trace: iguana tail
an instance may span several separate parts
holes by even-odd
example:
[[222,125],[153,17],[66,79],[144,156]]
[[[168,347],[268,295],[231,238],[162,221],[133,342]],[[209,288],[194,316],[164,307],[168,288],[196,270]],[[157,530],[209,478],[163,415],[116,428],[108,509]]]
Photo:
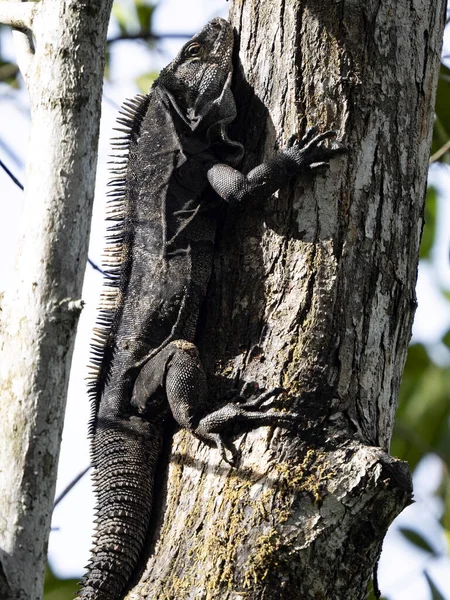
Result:
[[121,600],[127,590],[139,559],[143,551],[148,532],[152,505],[153,489],[157,464],[162,445],[162,420],[145,421],[136,416],[121,419],[109,417],[99,414],[92,443],[92,456],[94,469],[93,480],[96,495],[95,524],[94,543],[87,572],[82,581],[83,586],[77,597],[92,600]]

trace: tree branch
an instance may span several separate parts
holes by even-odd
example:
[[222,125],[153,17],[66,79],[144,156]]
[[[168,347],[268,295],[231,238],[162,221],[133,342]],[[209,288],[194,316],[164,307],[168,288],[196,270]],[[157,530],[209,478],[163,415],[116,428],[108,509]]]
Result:
[[[2,323],[0,341],[0,413],[0,512],[10,527],[0,529],[1,564],[0,569],[0,596],[6,600],[41,597],[64,411],[69,372],[77,321],[81,303],[70,300],[80,298],[88,245],[89,223],[93,201],[105,42],[112,0],[100,0],[93,11],[85,2],[40,2],[36,5],[0,1],[0,20],[16,26],[28,26],[16,32],[28,81],[31,104],[31,124],[24,206],[21,219],[21,235],[14,277],[2,300]],[[27,64],[31,53],[31,24],[37,52]],[[9,587],[2,584],[2,569]]]
[[22,30],[14,29],[13,32],[14,45],[16,52],[17,62],[20,70],[25,81],[28,86],[29,80],[30,69],[34,56],[34,45],[31,30]]
[[17,55],[17,62],[24,78],[28,84],[30,66],[34,52],[34,47],[32,35],[32,30],[34,18],[38,9],[37,3],[33,2],[23,2],[0,0],[0,24],[12,26],[15,47]]
[[195,34],[191,33],[178,33],[156,34],[149,32],[145,32],[141,31],[135,34],[121,33],[120,35],[108,38],[107,43],[110,44],[123,41],[158,41],[164,39],[189,39]]
[[444,154],[450,150],[450,140],[449,140],[432,155],[429,160],[430,164],[431,164],[439,160]]
[[36,10],[36,6],[34,2],[21,2],[2,0],[0,2],[0,23],[23,31],[32,29],[32,24],[34,16]]
[[85,469],[78,474],[66,487],[59,495],[55,500],[54,503],[54,509],[63,499],[81,479],[89,470],[91,467],[91,465],[88,465]]
[[22,190],[24,190],[24,186],[23,185],[4,163],[0,159],[0,166],[7,174],[18,187]]

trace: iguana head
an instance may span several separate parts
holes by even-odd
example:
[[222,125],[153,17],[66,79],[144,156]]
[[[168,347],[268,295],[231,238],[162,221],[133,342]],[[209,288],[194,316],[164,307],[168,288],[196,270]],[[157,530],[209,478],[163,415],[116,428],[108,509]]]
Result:
[[[211,21],[197,34],[186,43],[176,57],[160,74],[156,85],[163,87],[168,92],[175,107],[180,116],[194,128],[212,109],[217,112],[218,104],[225,104],[231,100],[234,109],[234,103],[229,89],[231,81],[233,42],[233,30],[231,26],[225,19],[216,18]],[[221,111],[227,110],[227,106],[222,106]]]

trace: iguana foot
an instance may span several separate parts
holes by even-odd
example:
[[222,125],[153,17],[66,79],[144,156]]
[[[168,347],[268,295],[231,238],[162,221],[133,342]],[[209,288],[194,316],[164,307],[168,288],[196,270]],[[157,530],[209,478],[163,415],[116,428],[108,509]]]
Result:
[[298,169],[313,169],[320,167],[328,166],[329,160],[336,155],[346,152],[346,148],[336,143],[333,145],[326,145],[325,142],[336,138],[336,131],[330,130],[318,134],[316,126],[308,129],[303,137],[295,142],[282,153],[287,159],[293,161]]
[[[231,466],[235,466],[238,453],[234,446],[225,442],[223,438],[222,433],[225,429],[238,422],[251,424],[255,426],[270,425],[282,425],[297,421],[302,417],[297,413],[289,413],[276,410],[254,410],[261,407],[267,400],[284,392],[283,388],[276,387],[259,394],[252,395],[249,399],[243,398],[242,393],[233,401],[226,404],[220,408],[204,416],[193,431],[201,440],[214,443],[218,449],[222,458]],[[245,391],[246,385],[242,390]]]

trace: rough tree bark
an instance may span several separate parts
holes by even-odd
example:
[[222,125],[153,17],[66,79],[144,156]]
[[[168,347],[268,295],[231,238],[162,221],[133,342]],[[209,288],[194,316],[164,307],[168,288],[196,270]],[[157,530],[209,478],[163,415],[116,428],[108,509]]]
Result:
[[240,114],[234,130],[247,149],[247,170],[312,124],[336,129],[349,148],[348,155],[333,160],[329,172],[290,184],[266,205],[245,205],[228,214],[219,245],[200,344],[216,397],[225,392],[236,375],[265,387],[281,385],[288,391],[285,406],[302,414],[304,419],[291,431],[262,428],[242,434],[235,440],[243,454],[240,466],[233,470],[219,460],[218,454],[182,431],[175,435],[168,476],[159,483],[168,496],[159,510],[150,559],[128,599],[188,599],[287,598],[349,600],[363,598],[388,525],[411,500],[411,480],[407,465],[388,455],[388,450],[415,306],[415,286],[435,93],[444,20],[444,1],[356,0],[328,3],[316,0],[234,0],[230,17],[240,34],[239,67],[235,88]]
[[112,0],[91,3],[78,0],[43,0],[37,3],[0,2],[0,22],[20,28],[16,33],[18,60],[30,94],[31,110],[31,125],[24,210],[15,282],[3,297],[0,348],[1,373],[0,464],[0,595],[3,600],[34,600],[41,597],[67,386],[75,332],[81,304],[81,288],[87,256],[87,248],[94,187],[106,34]]

